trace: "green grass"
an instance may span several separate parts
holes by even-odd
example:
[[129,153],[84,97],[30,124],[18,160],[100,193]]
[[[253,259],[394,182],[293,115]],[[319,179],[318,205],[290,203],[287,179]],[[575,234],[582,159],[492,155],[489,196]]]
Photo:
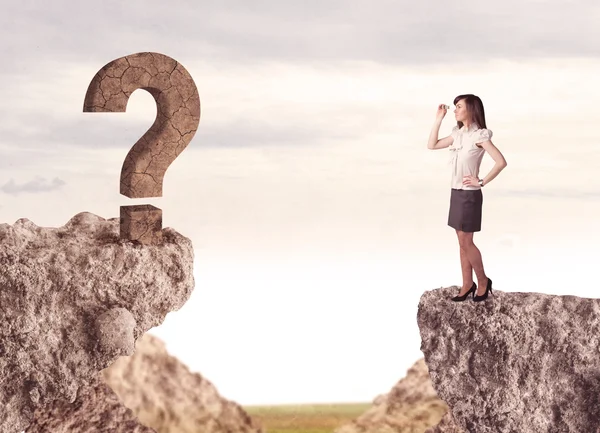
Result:
[[262,406],[247,406],[243,408],[254,419],[259,421],[266,433],[331,433],[337,428],[353,420],[363,413],[373,405],[369,403],[354,403],[346,404],[316,404],[294,405]]

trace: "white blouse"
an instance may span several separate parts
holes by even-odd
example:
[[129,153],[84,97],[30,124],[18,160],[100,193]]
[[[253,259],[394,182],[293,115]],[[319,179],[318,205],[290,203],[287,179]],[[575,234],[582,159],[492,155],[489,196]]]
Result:
[[476,143],[480,143],[491,139],[493,134],[491,130],[487,129],[480,129],[478,125],[473,122],[468,129],[464,126],[460,129],[456,125],[452,130],[451,135],[454,139],[453,143],[449,148],[451,158],[449,162],[452,166],[451,188],[469,190],[477,190],[482,188],[479,186],[463,185],[463,177],[469,175],[479,177],[479,172],[480,166],[485,150],[481,147],[476,146]]

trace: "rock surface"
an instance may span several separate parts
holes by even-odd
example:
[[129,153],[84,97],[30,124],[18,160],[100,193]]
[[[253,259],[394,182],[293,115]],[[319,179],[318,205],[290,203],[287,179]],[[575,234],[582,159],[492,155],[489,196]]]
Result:
[[178,309],[187,301],[194,287],[193,270],[193,250],[191,241],[169,228],[163,229],[163,244],[149,246],[119,240],[119,218],[106,219],[85,212],[75,215],[65,226],[58,228],[43,228],[26,219],[19,219],[14,225],[0,224],[0,433],[21,432],[31,421],[35,409],[49,404],[56,399],[74,401],[80,385],[87,383],[119,356],[131,354],[136,340],[149,329],[162,323],[167,313]]
[[450,412],[446,412],[439,423],[435,426],[425,430],[425,433],[465,433],[465,431],[458,427],[455,422]]
[[88,386],[80,387],[75,402],[71,403],[64,401],[55,400],[49,408],[36,409],[33,423],[26,429],[24,433],[156,433],[154,430],[141,424],[129,409],[122,405],[114,392],[98,378]]
[[151,427],[159,433],[230,433],[263,433],[262,429],[239,405],[220,396],[214,385],[197,373],[192,373],[187,367],[174,357],[169,355],[162,341],[147,333],[137,341],[136,350],[134,356],[122,357],[102,372],[103,379],[115,392],[119,398],[138,418],[145,425]]
[[420,299],[417,317],[422,340],[421,346],[434,388],[440,398],[447,403],[458,428],[466,432],[487,433],[527,433],[548,432],[575,433],[600,431],[600,299],[591,299],[535,293],[496,292],[483,303],[466,302],[456,303],[449,300],[460,290],[454,286],[425,292]]
[[372,407],[351,423],[336,429],[334,433],[423,433],[427,427],[436,426],[448,408],[446,404],[438,398],[432,386],[424,360],[420,359],[408,371],[406,377],[402,379],[393,387],[389,393],[379,396],[375,399]]

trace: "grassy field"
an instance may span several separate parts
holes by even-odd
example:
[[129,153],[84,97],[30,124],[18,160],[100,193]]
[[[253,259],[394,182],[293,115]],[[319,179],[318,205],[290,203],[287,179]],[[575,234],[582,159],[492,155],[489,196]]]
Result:
[[369,403],[358,403],[356,404],[326,404],[304,405],[258,406],[249,406],[243,407],[250,416],[260,422],[267,433],[332,433],[334,429],[347,423],[356,418],[373,405]]

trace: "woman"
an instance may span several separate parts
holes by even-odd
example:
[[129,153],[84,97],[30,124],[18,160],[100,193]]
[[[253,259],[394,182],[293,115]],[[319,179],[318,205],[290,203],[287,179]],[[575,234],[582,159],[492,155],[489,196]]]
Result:
[[[463,280],[463,284],[458,296],[452,298],[452,301],[464,301],[472,292],[474,301],[484,301],[492,290],[492,281],[485,274],[480,251],[473,242],[473,233],[481,230],[483,196],[481,189],[494,179],[508,164],[502,154],[491,141],[492,131],[486,128],[484,109],[481,99],[473,94],[458,95],[454,100],[455,108],[454,112],[457,124],[452,130],[451,135],[438,140],[439,129],[447,111],[443,104],[438,107],[436,119],[428,141],[428,149],[436,150],[449,147],[452,157],[451,161],[452,169],[451,193],[448,225],[456,230],[460,248],[460,257]],[[486,150],[496,163],[484,179],[478,178],[481,161]],[[479,289],[473,280],[473,269],[477,277]]]

